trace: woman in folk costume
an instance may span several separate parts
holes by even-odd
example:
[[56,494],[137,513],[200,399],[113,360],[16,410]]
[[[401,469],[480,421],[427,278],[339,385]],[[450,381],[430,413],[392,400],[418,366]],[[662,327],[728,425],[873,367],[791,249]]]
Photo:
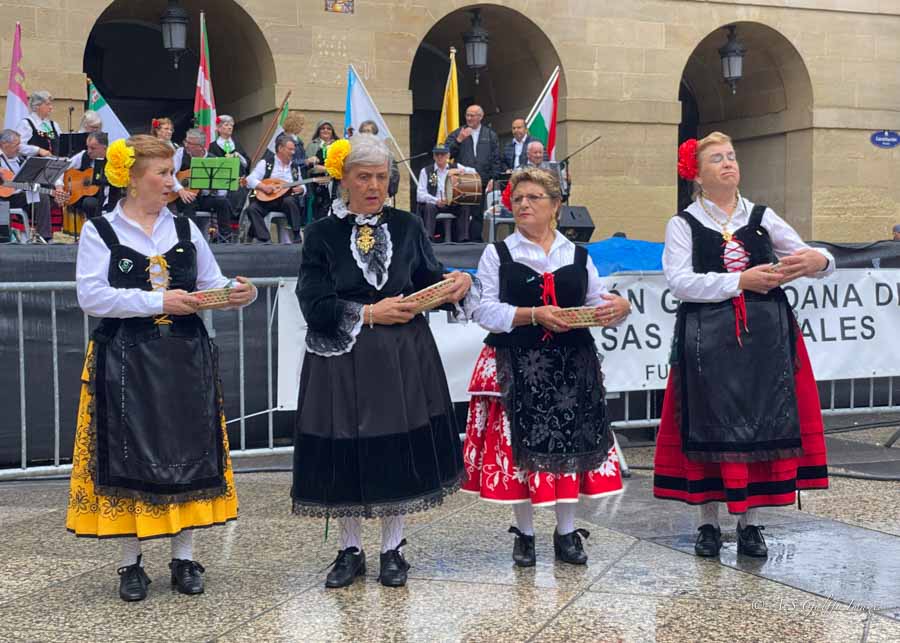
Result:
[[151,125],[151,136],[163,141],[167,144],[174,150],[178,149],[180,146],[172,140],[175,131],[173,121],[167,117],[152,118]]
[[408,565],[402,555],[404,516],[436,506],[459,486],[463,471],[459,437],[443,366],[425,316],[414,314],[415,304],[403,301],[403,297],[449,277],[454,283],[444,302],[459,302],[471,287],[471,276],[457,272],[446,275],[434,256],[420,220],[410,213],[384,206],[389,181],[391,155],[382,141],[365,133],[332,144],[325,166],[340,186],[341,195],[332,205],[333,215],[310,224],[306,229],[297,291],[300,307],[308,326],[296,417],[292,497],[295,514],[339,519],[340,551],[326,580],[326,587],[344,587],[365,574],[366,563],[361,541],[361,518],[381,517],[382,533],[379,581],[392,588],[406,584]]
[[308,172],[311,178],[319,178],[317,182],[311,184],[313,188],[307,199],[307,217],[311,222],[328,216],[333,201],[337,196],[337,182],[331,179],[327,173],[325,165],[330,147],[334,142],[340,139],[335,130],[332,122],[328,120],[322,120],[317,123],[313,138],[307,152],[306,164],[309,168]]
[[[144,135],[114,142],[107,151],[106,176],[112,186],[127,188],[127,195],[112,212],[88,221],[81,234],[76,265],[78,303],[86,313],[102,319],[88,347],[83,375],[66,525],[77,537],[122,538],[123,548],[120,575],[120,597],[127,602],[144,599],[150,581],[142,566],[141,542],[150,538],[171,537],[171,583],[183,594],[203,593],[202,566],[192,558],[192,529],[224,523],[237,517],[237,505],[224,421],[216,351],[197,312],[199,302],[189,291],[222,287],[227,284],[200,230],[186,218],[172,216],[165,203],[173,188],[173,149],[164,141]],[[255,300],[256,289],[240,276],[238,285],[231,290],[228,303],[237,308]]]
[[803,338],[781,285],[802,276],[824,277],[834,271],[834,260],[827,251],[807,247],[793,228],[768,207],[745,200],[739,193],[740,171],[730,137],[716,131],[700,141],[689,140],[679,148],[679,175],[695,182],[695,202],[668,222],[663,260],[664,272],[673,295],[681,300],[676,319],[671,368],[657,440],[653,495],[700,506],[699,534],[694,548],[698,556],[718,556],[722,543],[718,517],[719,503],[725,502],[730,513],[738,514],[737,553],[758,557],[768,556],[757,513],[758,507],[791,505],[798,490],[828,488],[826,454],[818,394]]
[[554,506],[558,523],[553,538],[556,559],[571,564],[586,564],[587,558],[580,538],[590,534],[574,525],[575,511],[580,497],[595,498],[623,491],[617,454],[610,437],[600,362],[590,329],[569,327],[558,315],[559,307],[595,306],[596,321],[607,326],[619,324],[631,311],[628,301],[606,290],[586,249],[571,242],[555,229],[561,202],[560,186],[555,176],[544,170],[533,168],[516,171],[510,180],[511,202],[506,204],[513,211],[517,230],[505,240],[486,247],[477,270],[483,291],[472,316],[489,333],[475,367],[469,390],[471,397],[464,449],[466,480],[462,490],[479,494],[485,501],[512,504],[517,524],[508,530],[516,535],[513,551],[514,564],[525,567],[535,565],[533,506]]

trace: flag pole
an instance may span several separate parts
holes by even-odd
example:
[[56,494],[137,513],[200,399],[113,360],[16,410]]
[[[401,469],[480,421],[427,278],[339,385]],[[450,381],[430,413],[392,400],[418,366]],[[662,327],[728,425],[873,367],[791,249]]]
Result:
[[[371,104],[377,106],[368,91],[359,74],[351,62],[350,67],[353,72],[360,80],[360,84]],[[388,137],[394,145],[397,153],[402,160],[405,156],[403,152],[390,130],[388,128],[387,131]],[[409,163],[407,158],[402,161],[406,167],[413,181],[418,188],[418,180]],[[384,126],[387,126],[386,121]]]
[[255,166],[262,157],[267,146],[274,132],[277,127],[280,116],[293,91],[289,90],[278,109],[276,111],[273,119],[267,128],[253,156],[248,171],[252,171]]
[[526,119],[526,126],[531,122],[536,113],[559,73],[559,66],[556,66],[547,83],[539,95],[534,105],[531,109]]

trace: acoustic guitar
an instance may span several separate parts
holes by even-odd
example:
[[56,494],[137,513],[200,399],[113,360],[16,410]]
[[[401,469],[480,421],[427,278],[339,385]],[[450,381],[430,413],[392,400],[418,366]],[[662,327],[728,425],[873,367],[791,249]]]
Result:
[[94,170],[92,166],[84,170],[70,169],[65,172],[63,178],[64,189],[69,195],[65,205],[69,206],[73,205],[82,198],[88,196],[95,196],[99,191],[102,186],[92,184]]
[[[189,185],[191,172],[189,168],[176,173],[176,178],[181,185],[184,186]],[[180,197],[176,191],[170,194],[167,200],[168,203],[172,203]],[[195,196],[199,195],[200,189],[192,189],[185,187],[184,189]]]
[[55,188],[42,187],[40,186],[35,187],[33,184],[12,182],[15,175],[12,171],[6,168],[0,168],[0,198],[7,198],[12,196],[17,190],[21,190],[33,192],[37,192],[41,194],[54,195]]
[[[287,194],[289,190],[297,186],[309,183],[315,182],[317,179],[307,179],[290,182],[286,182],[285,180],[276,178],[268,178],[260,181],[254,193],[256,199],[261,202],[268,202],[273,201]],[[258,188],[261,186],[271,186],[276,190],[270,194],[268,194]]]

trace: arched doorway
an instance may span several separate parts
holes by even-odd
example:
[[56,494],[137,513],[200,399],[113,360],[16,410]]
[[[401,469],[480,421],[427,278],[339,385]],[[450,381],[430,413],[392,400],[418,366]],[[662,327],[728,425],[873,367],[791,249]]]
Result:
[[[781,33],[763,23],[737,22],[737,35],[747,49],[743,64],[743,77],[738,83],[735,95],[723,80],[718,48],[726,42],[726,31],[722,28],[713,31],[698,44],[685,65],[679,99],[682,103],[682,123],[679,129],[679,143],[689,137],[701,137],[717,129],[732,136],[741,164],[742,192],[753,201],[767,204],[787,219],[803,235],[810,235],[812,204],[812,85],[808,71],[799,53]],[[685,196],[685,187],[679,184],[679,200]]]
[[[410,74],[409,87],[412,92],[413,112],[410,118],[410,155],[429,152],[435,143],[449,64],[449,48],[455,46],[460,98],[460,122],[465,107],[473,103],[479,103],[485,110],[485,120],[500,136],[501,146],[511,139],[511,121],[518,116],[526,116],[556,66],[561,65],[559,57],[551,41],[539,27],[522,13],[498,5],[473,5],[454,10],[435,23],[422,40],[415,54]],[[471,11],[474,7],[480,9],[482,25],[490,33],[487,67],[480,71],[478,85],[466,62],[463,34],[471,29]],[[565,100],[565,73],[560,71],[560,102]],[[416,171],[430,161],[424,156],[413,166]],[[565,152],[565,139],[561,135],[558,143],[560,152]]]
[[[200,9],[213,7],[198,0],[184,0],[179,4],[191,14],[187,41],[188,51],[182,56],[177,71],[162,44],[159,20],[166,8],[167,0],[114,0],[94,24],[84,52],[84,72],[93,81],[130,132],[147,132],[153,116],[169,115],[176,123],[177,141],[191,125],[198,64]],[[271,52],[263,34],[250,15],[235,0],[220,0],[206,17],[210,49],[211,72],[218,111],[234,115],[239,124],[251,121],[274,106],[275,67]]]

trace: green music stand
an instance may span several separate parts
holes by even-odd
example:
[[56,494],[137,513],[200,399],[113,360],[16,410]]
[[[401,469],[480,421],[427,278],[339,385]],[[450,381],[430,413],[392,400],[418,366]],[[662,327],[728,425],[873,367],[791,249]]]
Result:
[[191,158],[191,165],[190,188],[202,190],[220,190],[235,191],[239,189],[240,166],[238,157],[208,157],[204,158]]

